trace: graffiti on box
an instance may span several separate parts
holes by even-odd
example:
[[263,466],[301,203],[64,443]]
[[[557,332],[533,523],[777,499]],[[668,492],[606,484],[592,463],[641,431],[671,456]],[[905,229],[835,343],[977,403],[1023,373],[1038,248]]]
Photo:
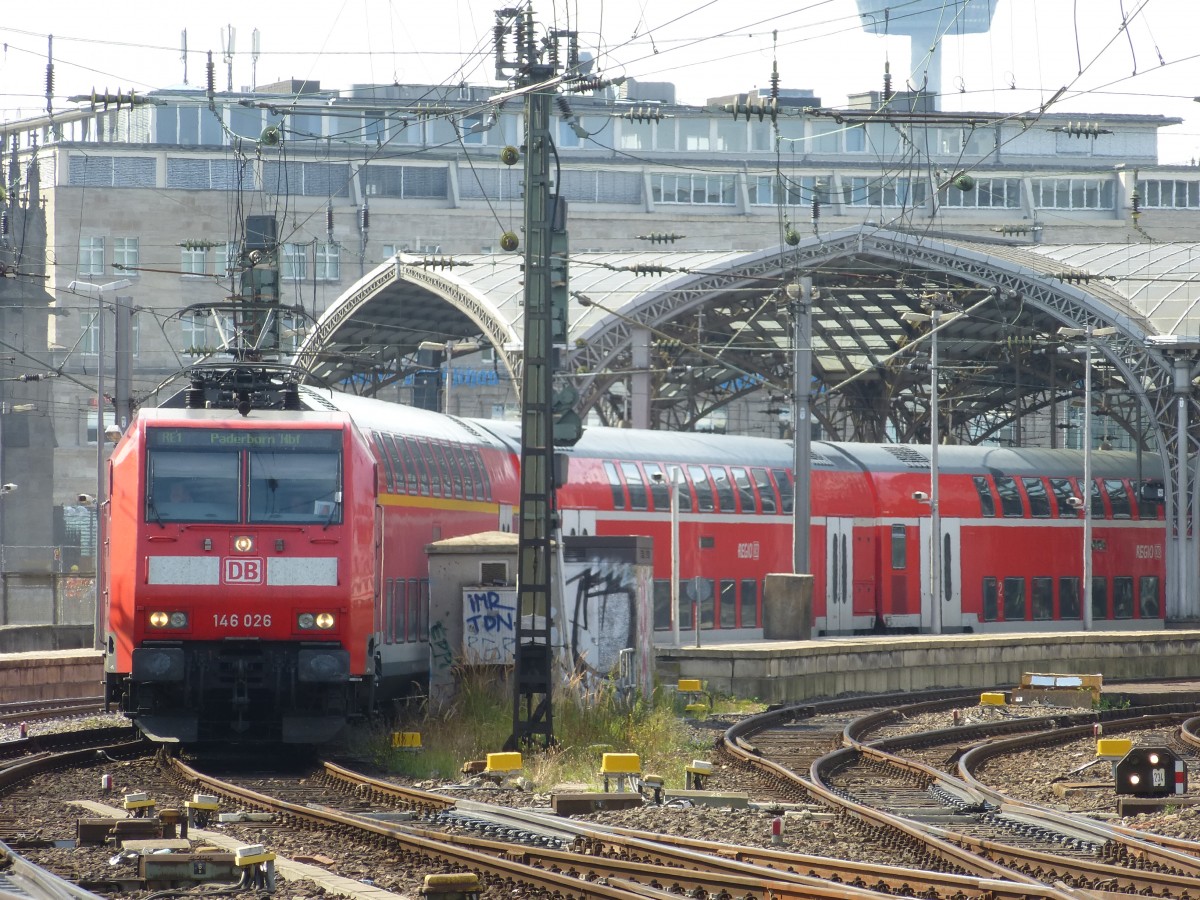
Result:
[[498,589],[492,588],[464,589],[464,642],[467,660],[471,664],[510,664],[513,659],[516,635],[517,591],[513,588]]

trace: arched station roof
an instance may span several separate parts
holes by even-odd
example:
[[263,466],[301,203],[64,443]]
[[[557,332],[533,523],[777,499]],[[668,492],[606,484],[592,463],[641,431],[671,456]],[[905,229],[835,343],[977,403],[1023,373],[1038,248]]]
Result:
[[[917,235],[864,226],[760,251],[572,253],[570,271],[570,337],[566,367],[581,393],[581,407],[614,422],[636,372],[650,378],[649,426],[689,429],[737,396],[764,390],[764,403],[787,406],[793,367],[793,309],[784,287],[802,275],[812,277],[813,374],[819,383],[814,414],[833,438],[908,441],[927,439],[928,322],[916,321],[939,298],[939,356],[949,431],[964,442],[983,440],[1023,414],[1068,396],[1083,373],[1079,355],[1056,354],[1061,326],[1116,328],[1097,352],[1112,368],[1108,386],[1126,394],[1116,417],[1132,431],[1140,402],[1160,411],[1165,401],[1147,400],[1167,363],[1145,340],[1150,335],[1178,332],[1195,318],[1197,255],[1191,245],[1081,245],[1062,247]],[[490,344],[519,384],[523,290],[521,254],[427,259],[402,255],[384,263],[354,285],[316,324],[296,360],[318,379],[368,393],[422,368],[415,353],[421,341],[476,340]],[[1158,277],[1164,270],[1178,275],[1168,283]]]

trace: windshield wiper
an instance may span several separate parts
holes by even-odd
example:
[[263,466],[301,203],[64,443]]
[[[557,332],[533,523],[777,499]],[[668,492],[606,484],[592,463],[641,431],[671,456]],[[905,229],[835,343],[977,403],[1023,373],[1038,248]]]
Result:
[[158,524],[160,528],[165,530],[165,526],[157,509],[152,495],[147,495],[147,509],[154,516],[154,521]]

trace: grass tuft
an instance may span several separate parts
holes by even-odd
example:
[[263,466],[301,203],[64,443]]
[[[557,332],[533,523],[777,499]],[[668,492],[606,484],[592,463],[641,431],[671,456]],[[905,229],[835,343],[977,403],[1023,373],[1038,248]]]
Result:
[[[548,749],[524,747],[522,775],[536,792],[567,785],[579,790],[601,787],[601,759],[605,752],[639,754],[642,773],[661,775],[669,788],[685,787],[685,768],[694,758],[709,758],[719,729],[702,729],[680,715],[673,692],[657,689],[652,698],[625,699],[606,681],[594,687],[577,678],[564,686],[557,686],[553,696],[553,732],[557,743]],[[512,731],[513,701],[509,677],[498,677],[495,669],[465,668],[458,671],[458,692],[450,706],[436,712],[423,709],[386,728],[380,725],[366,737],[365,750],[377,765],[389,772],[418,780],[454,780],[467,761],[484,760],[488,753],[501,752]],[[391,748],[392,730],[421,732],[423,749],[417,753]],[[743,713],[763,709],[762,703],[724,699],[713,700],[715,709]]]

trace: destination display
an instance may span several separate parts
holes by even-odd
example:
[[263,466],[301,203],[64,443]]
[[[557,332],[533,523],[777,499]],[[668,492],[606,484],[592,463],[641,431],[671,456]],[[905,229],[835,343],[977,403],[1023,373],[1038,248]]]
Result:
[[194,450],[218,450],[241,449],[314,452],[319,451],[335,451],[341,448],[342,431],[329,429],[311,430],[277,431],[187,428],[171,427],[147,427],[146,438],[148,447],[155,449]]

